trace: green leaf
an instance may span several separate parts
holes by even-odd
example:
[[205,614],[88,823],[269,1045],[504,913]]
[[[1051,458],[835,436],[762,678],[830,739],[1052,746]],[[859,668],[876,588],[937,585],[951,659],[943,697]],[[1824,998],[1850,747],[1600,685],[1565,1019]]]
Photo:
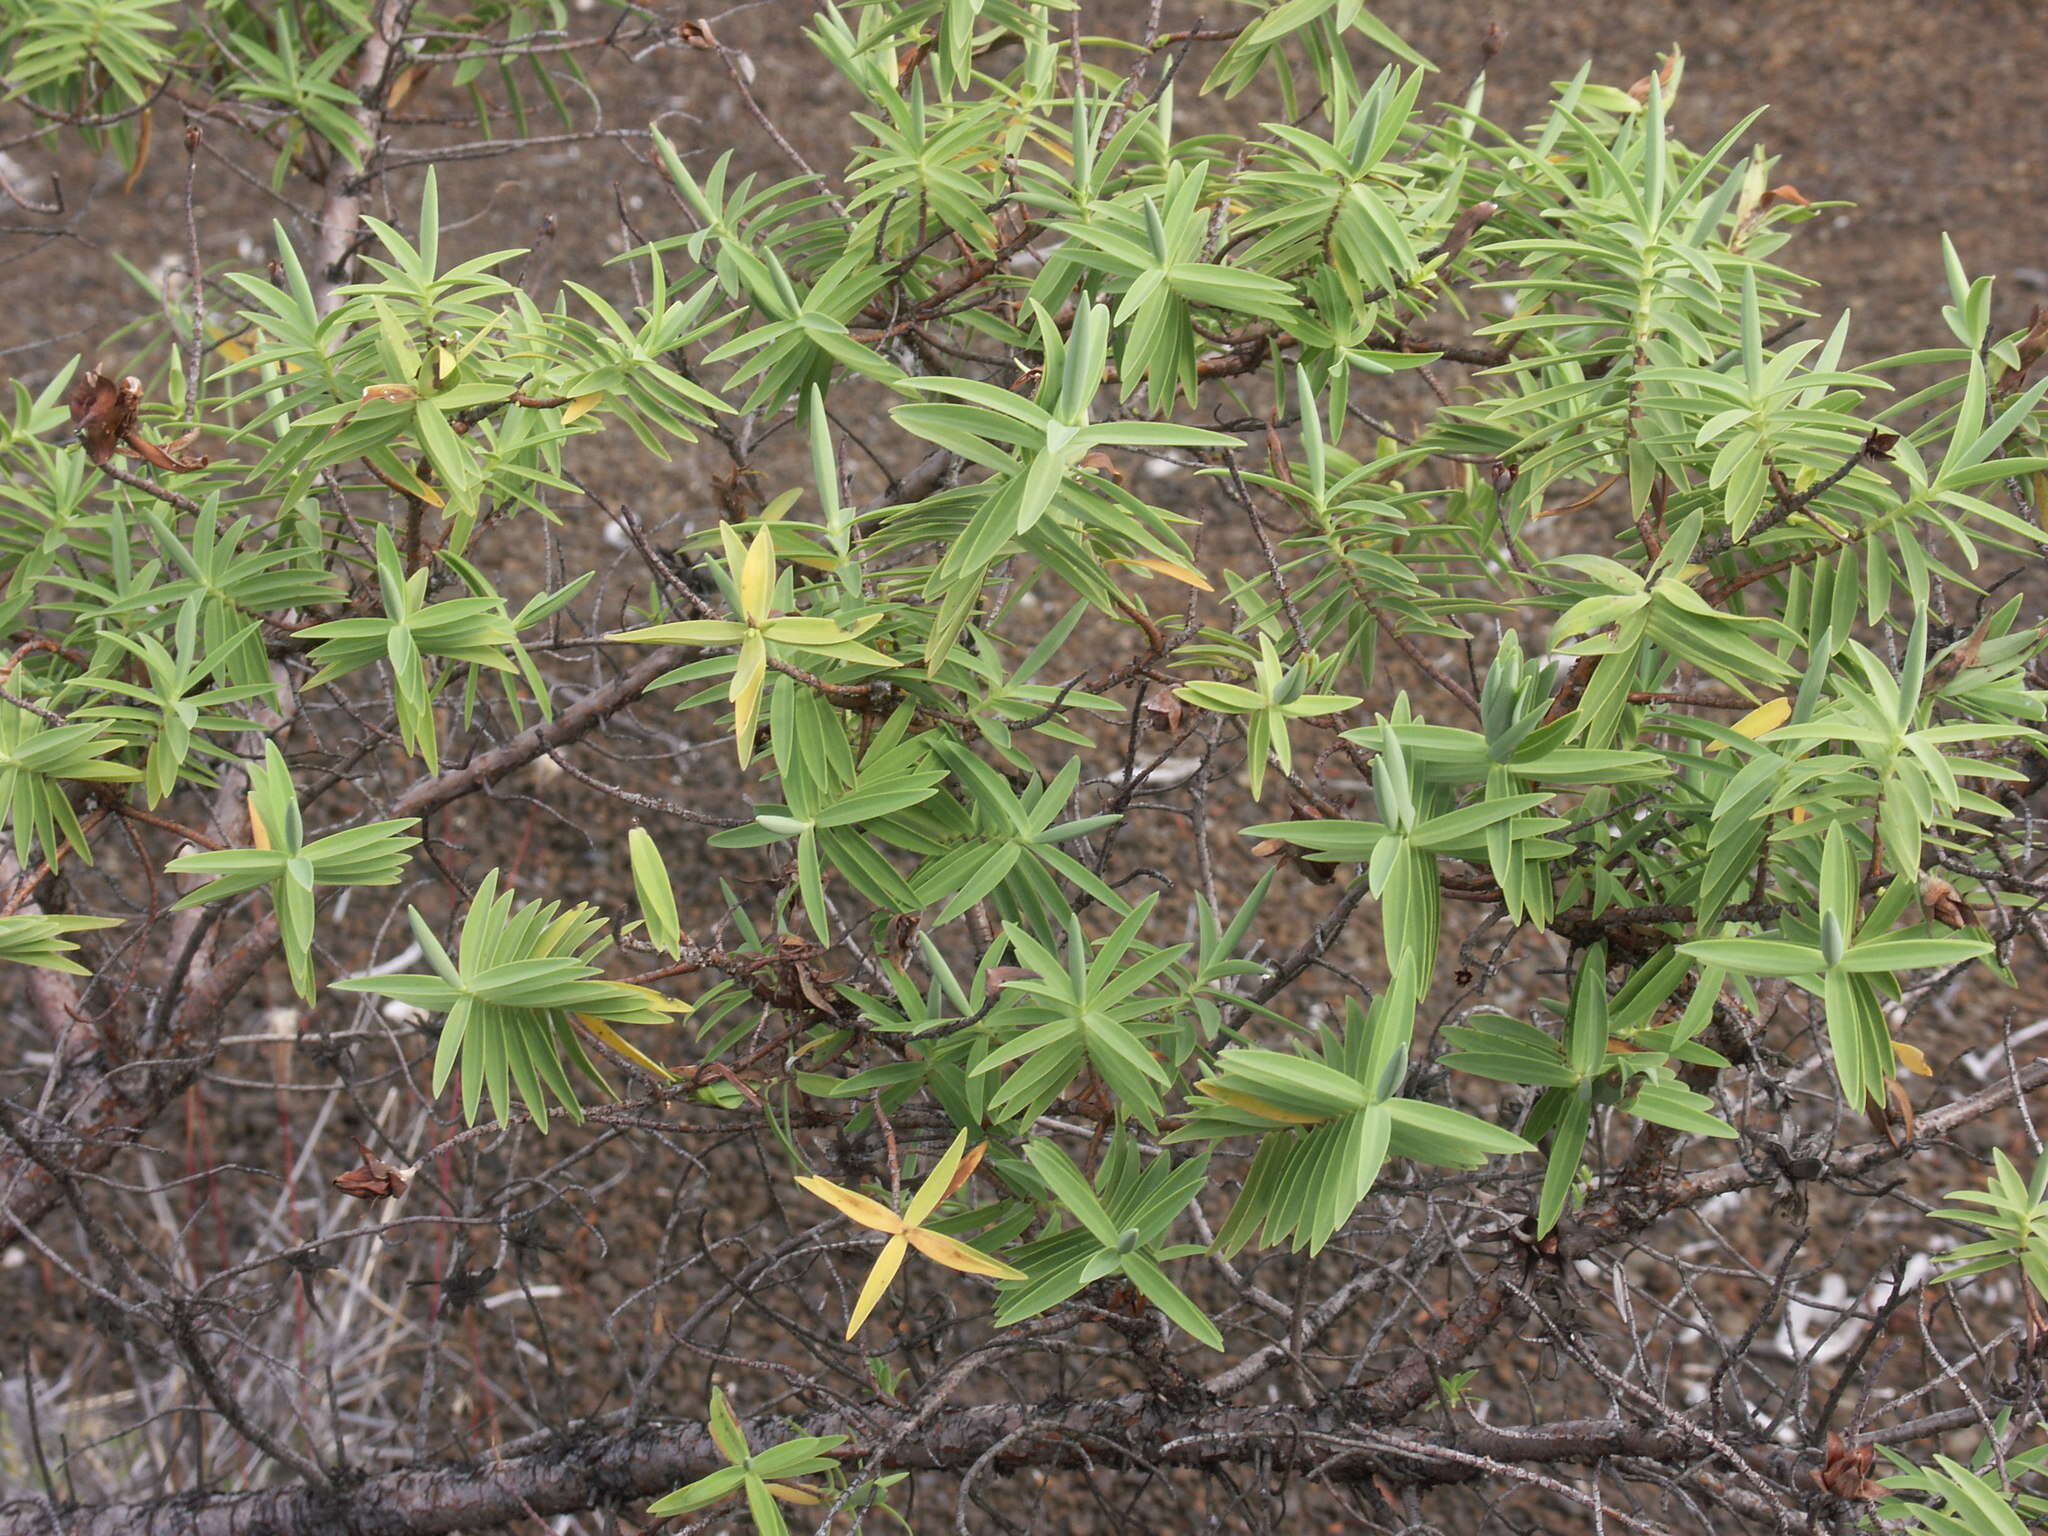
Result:
[[637,898],[648,927],[650,939],[658,949],[674,958],[680,954],[681,934],[677,904],[665,863],[651,836],[642,828],[634,827],[628,833],[629,855]]
[[1766,977],[1796,977],[1816,973],[1826,969],[1824,958],[1818,949],[1781,940],[1749,939],[1695,940],[1680,947],[1681,953],[1699,963],[1746,975]]

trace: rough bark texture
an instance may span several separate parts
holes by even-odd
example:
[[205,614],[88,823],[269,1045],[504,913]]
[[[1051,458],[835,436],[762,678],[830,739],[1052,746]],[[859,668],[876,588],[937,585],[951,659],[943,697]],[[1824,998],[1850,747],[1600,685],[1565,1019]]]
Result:
[[[797,1423],[763,1417],[746,1425],[757,1449],[799,1435],[849,1434],[846,1460],[867,1470],[965,1470],[993,1453],[1002,1469],[1089,1464],[1207,1467],[1267,1463],[1349,1480],[1379,1476],[1398,1481],[1453,1482],[1476,1476],[1479,1467],[1467,1460],[1583,1462],[1616,1455],[1664,1459],[1684,1451],[1681,1436],[1624,1422],[1577,1421],[1527,1427],[1475,1428],[1440,1435],[1410,1432],[1374,1434],[1337,1411],[1264,1410],[1170,1403],[1140,1393],[1074,1406],[998,1404],[947,1411],[920,1427],[903,1417],[831,1413]],[[66,1510],[29,1501],[0,1506],[0,1536],[427,1536],[627,1503],[660,1495],[727,1464],[701,1426],[646,1427],[623,1433],[572,1438],[547,1449],[473,1466],[406,1469],[358,1479],[338,1477],[333,1489],[287,1488],[241,1494],[187,1495],[146,1503]],[[865,1447],[891,1445],[879,1464],[863,1462]]]

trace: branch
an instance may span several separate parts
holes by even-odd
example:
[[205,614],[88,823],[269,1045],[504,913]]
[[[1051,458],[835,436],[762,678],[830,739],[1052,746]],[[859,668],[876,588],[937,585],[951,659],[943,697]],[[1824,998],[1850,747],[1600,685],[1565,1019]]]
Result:
[[[135,1140],[211,1063],[230,1003],[274,955],[279,937],[275,912],[268,912],[179,998],[166,1053],[154,1059],[122,1063],[96,1055],[83,1061],[40,1114],[27,1118],[22,1132],[7,1134],[0,1167],[0,1243],[45,1217],[61,1201],[61,1193],[38,1166],[37,1150],[83,1175],[104,1168],[119,1149]],[[463,765],[416,784],[392,802],[391,817],[422,816],[493,783],[552,750],[580,739],[637,699],[660,676],[690,652],[667,646],[651,652],[629,671],[549,721],[543,721]],[[35,1137],[34,1149],[23,1143],[23,1135]]]
[[[1236,1466],[1318,1472],[1324,1477],[1358,1482],[1376,1476],[1407,1483],[1461,1483],[1484,1475],[1472,1458],[1501,1462],[1593,1462],[1618,1455],[1665,1461],[1697,1454],[1682,1433],[1615,1419],[1518,1426],[1469,1425],[1444,1432],[1373,1432],[1370,1442],[1351,1438],[1366,1429],[1334,1404],[1308,1410],[1247,1407],[1174,1408],[1146,1393],[1051,1407],[1014,1402],[951,1409],[904,1433],[915,1412],[829,1411],[801,1420],[766,1414],[744,1425],[749,1443],[764,1447],[798,1435],[848,1435],[838,1455],[851,1463],[882,1453],[869,1469],[967,1472],[999,1446],[1002,1471],[1059,1466],[1206,1469]],[[342,1492],[298,1487],[58,1509],[25,1500],[0,1507],[0,1536],[330,1536],[431,1536],[619,1505],[657,1496],[728,1464],[701,1426],[641,1428],[604,1437],[572,1434],[547,1449],[494,1462],[403,1469],[364,1479]]]
[[[319,209],[311,277],[318,309],[324,316],[336,307],[335,287],[345,279],[347,262],[354,243],[368,181],[367,174],[353,173],[345,163],[337,163],[330,172],[330,185]],[[375,153],[383,125],[386,78],[401,29],[398,17],[404,0],[377,0],[369,14],[370,30],[357,57],[354,90],[360,104],[350,113],[356,129],[355,147],[366,169]]]

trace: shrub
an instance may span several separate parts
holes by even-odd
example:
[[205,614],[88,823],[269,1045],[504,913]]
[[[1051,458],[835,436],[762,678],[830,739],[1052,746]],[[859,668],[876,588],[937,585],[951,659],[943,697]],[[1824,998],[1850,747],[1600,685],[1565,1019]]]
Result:
[[[6,1230],[109,1358],[26,1361],[0,1530],[452,1530],[620,1509],[941,1529],[1083,1513],[1245,1530],[1312,1518],[1376,1529],[2019,1531],[2040,1509],[2041,1191],[1986,1136],[2019,1141],[2048,1064],[2014,1053],[2002,987],[2040,988],[2044,423],[2048,323],[2000,330],[1991,287],[1948,248],[1949,305],[1881,358],[1780,257],[1817,211],[1736,122],[1702,151],[1679,139],[1680,53],[1626,90],[1578,75],[1528,128],[1497,125],[1353,0],[1289,0],[1180,30],[1064,0],[822,4],[807,36],[858,108],[843,146],[792,140],[726,25],[517,0],[446,13],[385,0],[302,7],[55,0],[10,22],[5,77],[37,153],[79,141],[161,181],[182,115],[184,244],[220,255],[207,205],[268,186],[297,214],[255,255],[144,276],[151,307],[94,359],[12,384],[0,479],[0,811],[17,1051],[0,1121]],[[652,200],[619,199],[616,259],[563,280],[470,234],[490,193],[468,162],[554,145],[603,150]],[[682,121],[615,127],[622,54],[700,60],[761,144],[724,148]]]

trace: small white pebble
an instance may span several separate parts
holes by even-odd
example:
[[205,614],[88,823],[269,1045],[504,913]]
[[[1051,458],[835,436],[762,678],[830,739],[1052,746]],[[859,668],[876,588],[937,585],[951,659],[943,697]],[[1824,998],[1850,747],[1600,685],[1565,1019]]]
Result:
[[1145,790],[1162,791],[1176,788],[1188,782],[1202,766],[1202,759],[1190,756],[1172,756],[1162,760],[1155,765],[1139,771],[1136,776],[1137,786]]

